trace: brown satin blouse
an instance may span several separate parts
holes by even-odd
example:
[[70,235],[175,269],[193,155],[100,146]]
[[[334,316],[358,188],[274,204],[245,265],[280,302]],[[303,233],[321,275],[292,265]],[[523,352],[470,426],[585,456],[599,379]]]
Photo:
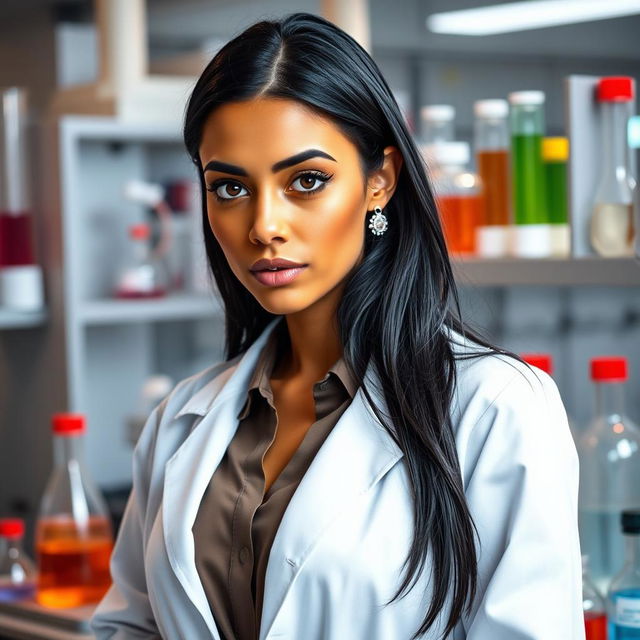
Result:
[[250,382],[246,401],[238,416],[239,425],[203,496],[193,527],[196,566],[213,615],[223,640],[258,640],[266,570],[271,546],[286,508],[298,485],[322,444],[355,395],[356,389],[342,357],[332,366],[326,376],[312,387],[316,411],[316,419],[291,458],[266,492],[262,460],[275,437],[277,421],[270,381],[279,347],[283,345],[286,324],[282,321],[272,333],[261,354]]

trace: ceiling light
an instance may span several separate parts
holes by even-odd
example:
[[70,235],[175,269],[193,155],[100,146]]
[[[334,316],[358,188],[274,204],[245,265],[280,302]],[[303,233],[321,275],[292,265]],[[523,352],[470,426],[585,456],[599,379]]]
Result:
[[426,20],[427,28],[436,33],[479,36],[527,30],[613,18],[640,13],[640,0],[611,0],[607,2],[600,0],[530,0],[456,11],[443,12],[430,15]]

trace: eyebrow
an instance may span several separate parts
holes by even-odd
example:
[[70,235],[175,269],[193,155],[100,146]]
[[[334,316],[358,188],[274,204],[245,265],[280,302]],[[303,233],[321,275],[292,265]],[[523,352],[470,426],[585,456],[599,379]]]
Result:
[[[281,170],[300,163],[314,157],[322,157],[337,162],[332,156],[318,149],[309,149],[284,159],[275,163],[271,168],[272,174]],[[240,176],[248,176],[247,171],[243,168],[233,164],[225,163],[220,161],[212,160],[204,167],[203,172],[210,171],[218,171]]]

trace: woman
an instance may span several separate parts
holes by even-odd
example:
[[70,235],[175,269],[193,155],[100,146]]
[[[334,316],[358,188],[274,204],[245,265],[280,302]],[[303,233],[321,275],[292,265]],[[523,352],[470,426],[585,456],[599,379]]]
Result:
[[546,374],[526,368],[516,357],[491,346],[462,326],[452,273],[433,197],[420,156],[389,89],[372,59],[352,38],[322,18],[298,12],[279,21],[260,21],[227,44],[203,71],[187,106],[184,136],[201,181],[205,243],[211,268],[225,305],[227,361],[181,382],[150,417],[134,453],[134,484],[112,559],[113,585],[93,617],[97,638],[258,638],[386,640],[437,638],[564,640],[583,638],[580,555],[576,522],[577,458],[556,386]]

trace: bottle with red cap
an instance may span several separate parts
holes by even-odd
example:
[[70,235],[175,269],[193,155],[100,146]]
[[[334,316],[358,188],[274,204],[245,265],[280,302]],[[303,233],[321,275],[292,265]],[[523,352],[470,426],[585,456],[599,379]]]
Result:
[[23,520],[18,518],[2,518],[0,522],[0,602],[7,602],[33,598],[36,581],[36,570],[34,564],[25,553],[22,547],[22,541],[25,529]]
[[627,132],[628,123],[632,113],[635,96],[635,87],[633,77],[607,77],[601,79],[598,84],[596,97],[601,109],[602,134],[600,179],[596,190],[590,230],[591,243],[595,251],[603,257],[620,257],[633,255],[634,238],[634,207],[636,183],[630,169],[630,156]]
[[36,595],[37,602],[45,606],[63,608],[98,602],[111,585],[109,563],[113,544],[113,536],[110,518],[104,501],[99,491],[91,480],[83,463],[82,446],[86,425],[84,416],[79,414],[56,414],[52,418],[55,464],[42,498],[36,532],[36,547],[39,576]]
[[640,431],[624,412],[625,383],[628,377],[628,366],[626,357],[594,357],[590,364],[592,380],[595,386],[596,415],[579,440],[578,447],[580,458],[580,485],[579,520],[582,552],[589,555],[591,574],[600,591],[605,592],[611,578],[622,564],[624,557],[624,542],[619,525],[621,511],[640,508]]

